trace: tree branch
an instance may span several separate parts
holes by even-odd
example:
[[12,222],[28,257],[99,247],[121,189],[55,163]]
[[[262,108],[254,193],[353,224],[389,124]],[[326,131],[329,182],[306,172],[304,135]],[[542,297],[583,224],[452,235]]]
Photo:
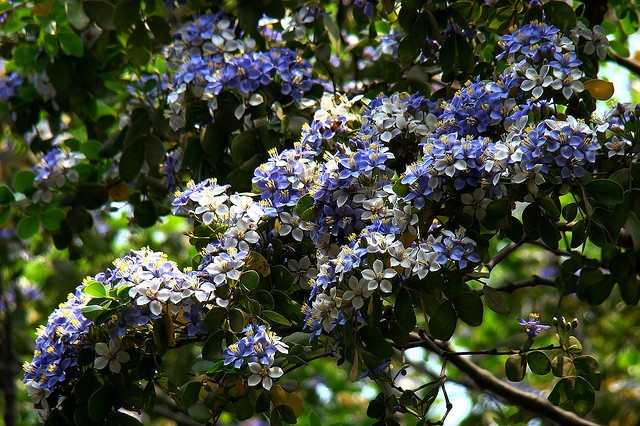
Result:
[[0,337],[1,357],[3,368],[3,374],[5,407],[4,422],[6,426],[15,426],[17,423],[16,381],[18,360],[14,349],[11,316],[10,300],[6,295],[10,290],[4,288],[2,280],[2,272],[0,272],[0,305],[4,305],[4,311],[0,320]]
[[[555,281],[545,278],[543,278],[537,275],[533,275],[532,277],[524,280],[505,284],[501,286],[493,288],[496,290],[508,293],[512,293],[519,289],[530,287],[542,286],[555,287]],[[484,294],[484,289],[480,289],[475,292],[480,295]]]
[[640,75],[640,62],[634,60],[629,58],[625,58],[616,53],[609,48],[608,53],[610,58],[619,65],[627,69],[631,72],[637,75]]
[[422,342],[424,347],[431,350],[440,356],[446,358],[448,362],[456,367],[473,381],[477,387],[492,394],[509,403],[529,411],[537,415],[545,418],[557,424],[568,426],[597,426],[597,424],[582,418],[571,412],[558,408],[546,400],[535,395],[516,388],[502,381],[489,372],[462,356],[450,356],[456,352],[445,342],[434,341],[423,333],[412,333],[411,337],[414,341],[418,340]]
[[495,268],[498,264],[512,253],[526,241],[524,239],[517,243],[511,242],[497,253],[491,259],[487,265],[487,267],[490,271]]

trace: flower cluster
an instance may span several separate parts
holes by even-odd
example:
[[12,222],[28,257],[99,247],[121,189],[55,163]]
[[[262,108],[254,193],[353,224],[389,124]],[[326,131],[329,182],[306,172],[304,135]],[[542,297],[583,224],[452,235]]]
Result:
[[250,256],[250,251],[259,244],[261,238],[257,231],[267,213],[262,205],[248,196],[238,194],[226,195],[227,185],[218,185],[215,179],[210,179],[197,184],[190,182],[184,192],[177,192],[174,202],[174,214],[183,214],[190,215],[214,231],[215,239],[201,251],[202,261],[193,275],[199,286],[194,296],[200,301],[215,301],[218,305],[226,306],[229,301],[214,297],[215,289],[237,281]]
[[16,71],[4,76],[0,79],[0,102],[7,102],[11,98],[19,95],[20,90],[22,86],[23,80],[22,76]]
[[276,19],[263,15],[258,24],[258,31],[271,45],[276,46],[282,45],[284,41],[294,39],[299,41],[303,40],[308,36],[307,25],[314,23],[317,19],[325,13],[322,9],[312,6],[305,5],[293,11],[287,10],[285,16],[281,19]]
[[50,315],[47,324],[38,330],[33,360],[24,364],[24,375],[23,382],[27,385],[30,395],[46,409],[46,397],[53,393],[56,385],[65,383],[77,374],[77,358],[79,350],[87,345],[83,340],[88,331],[89,326],[92,322],[83,315],[80,309],[86,306],[87,298],[77,291],[75,295],[69,295],[69,299]]
[[[256,42],[248,38],[243,38],[235,20],[219,12],[214,14],[201,16],[191,23],[182,27],[175,36],[179,39],[166,50],[165,55],[176,72],[169,87],[167,114],[174,129],[183,128],[186,123],[186,105],[193,97],[207,103],[212,121],[218,108],[218,98],[222,91],[229,90],[240,96],[242,103],[235,109],[237,119],[243,118],[248,107],[260,105],[264,102],[264,96],[257,91],[261,87],[275,83],[279,85],[280,94],[299,103],[314,84],[322,84],[322,80],[312,77],[312,65],[294,51],[286,48],[274,47],[265,52],[254,52]],[[299,10],[291,25],[296,26],[296,18],[303,24],[313,21],[319,12],[314,8],[304,8]],[[278,34],[273,34],[274,39],[278,39]]]
[[68,183],[72,183],[77,182],[79,176],[77,171],[73,168],[80,160],[84,159],[84,155],[80,153],[56,146],[48,152],[41,155],[37,163],[31,170],[36,173],[34,184],[38,189],[34,196],[35,201],[41,200],[47,203],[51,201],[53,196],[52,191],[62,187]]
[[242,339],[237,342],[230,345],[224,352],[225,358],[224,365],[233,364],[234,368],[239,369],[247,362],[251,374],[248,379],[249,386],[256,386],[260,385],[267,390],[271,389],[273,383],[273,379],[277,379],[283,375],[283,370],[278,366],[274,365],[275,359],[278,354],[288,354],[288,345],[282,341],[280,337],[273,332],[267,329],[266,325],[250,324],[242,330],[245,335]]

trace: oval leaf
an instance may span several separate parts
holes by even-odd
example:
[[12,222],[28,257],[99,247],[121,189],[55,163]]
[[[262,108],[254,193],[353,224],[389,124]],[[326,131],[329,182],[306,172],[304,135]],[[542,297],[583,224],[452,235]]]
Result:
[[507,379],[513,382],[519,382],[523,380],[526,372],[526,356],[523,354],[513,354],[506,359],[505,366],[505,372]]
[[527,354],[527,362],[530,369],[534,374],[541,375],[545,375],[551,371],[551,363],[548,357],[544,352],[538,351],[534,351]]
[[457,317],[454,309],[449,300],[443,300],[435,309],[429,319],[429,329],[432,336],[445,341],[451,338],[455,330],[457,322]]

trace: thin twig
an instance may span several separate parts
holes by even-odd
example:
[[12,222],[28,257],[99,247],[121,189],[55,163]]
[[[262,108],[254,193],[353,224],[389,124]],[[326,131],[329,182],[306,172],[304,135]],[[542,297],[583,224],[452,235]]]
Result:
[[539,416],[550,420],[555,423],[570,426],[597,426],[597,424],[580,417],[573,413],[555,406],[548,401],[535,395],[516,388],[502,381],[486,370],[476,365],[466,357],[449,355],[455,352],[446,342],[434,341],[423,332],[411,334],[412,340],[419,339],[425,348],[432,350],[438,355],[449,354],[445,358],[460,371],[464,373],[481,389],[492,394],[509,403],[529,411]]

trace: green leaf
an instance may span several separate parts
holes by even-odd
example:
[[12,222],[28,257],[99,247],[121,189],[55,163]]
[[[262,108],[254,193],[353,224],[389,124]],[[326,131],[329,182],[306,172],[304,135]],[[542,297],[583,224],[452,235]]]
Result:
[[553,250],[558,249],[558,242],[561,237],[561,235],[556,226],[554,222],[546,216],[543,216],[540,221],[540,235],[542,239],[546,246]]
[[82,289],[82,292],[92,297],[103,298],[107,296],[107,292],[105,286],[101,283],[97,281],[91,281],[87,286]]
[[573,363],[579,375],[586,379],[591,385],[595,390],[599,390],[601,385],[601,377],[599,364],[597,360],[591,356],[587,355],[582,355],[573,359]]
[[120,159],[119,168],[120,177],[126,182],[132,182],[138,175],[143,165],[145,157],[146,138],[142,136],[135,139],[127,146],[125,148]]
[[25,43],[19,45],[14,54],[14,61],[16,65],[21,66],[25,66],[30,64],[34,62],[35,58],[38,53],[38,48],[31,44],[23,44]]
[[277,406],[277,410],[280,415],[285,422],[291,424],[296,424],[297,422],[297,416],[296,418],[295,412],[292,406],[288,404],[282,404]]
[[214,331],[222,329],[223,324],[225,319],[226,319],[227,313],[226,309],[221,307],[216,306],[212,307],[205,317],[204,322],[205,327],[210,331]]
[[154,225],[158,219],[158,215],[153,201],[149,200],[146,200],[134,205],[134,217],[136,224],[141,227],[146,228],[150,227]]
[[148,411],[152,410],[155,404],[156,393],[155,389],[155,385],[153,381],[149,381],[145,387],[143,391],[142,400],[143,398],[143,408]]
[[92,20],[101,28],[104,30],[111,30],[115,29],[114,18],[115,6],[108,1],[102,0],[85,0],[83,2],[84,10],[87,15]]
[[271,267],[267,261],[259,252],[251,251],[247,257],[246,264],[248,269],[252,269],[258,272],[261,276],[265,277],[271,274]]
[[575,383],[573,395],[573,404],[575,412],[580,416],[584,416],[592,410],[595,402],[595,391],[588,381],[581,377],[577,377]]
[[152,16],[147,18],[146,22],[152,32],[154,37],[154,41],[161,44],[167,44],[171,43],[172,39],[171,28],[165,19],[158,16]]
[[505,363],[505,372],[507,379],[513,382],[521,382],[524,378],[526,373],[527,359],[524,354],[513,354],[508,357]]
[[607,206],[614,206],[623,202],[624,198],[624,189],[617,182],[607,179],[594,179],[586,184],[584,187],[585,193],[597,203]]
[[451,338],[455,330],[457,322],[457,318],[456,313],[450,301],[445,299],[436,307],[429,319],[429,329],[432,336],[441,340],[447,341]]
[[575,384],[575,377],[566,377],[557,382],[547,399],[553,404],[560,407],[566,408],[570,406],[573,399]]
[[97,421],[105,419],[113,409],[113,405],[115,401],[116,392],[114,390],[112,386],[105,386],[95,391],[89,398],[87,408],[89,416],[92,420]]
[[225,330],[220,329],[210,335],[207,339],[203,345],[202,350],[202,358],[206,360],[214,360],[221,355],[222,350],[222,346],[225,335]]
[[200,390],[202,389],[202,383],[198,381],[191,381],[182,386],[181,402],[184,407],[189,407],[193,405],[198,402]]
[[456,58],[456,41],[455,37],[450,37],[445,40],[439,53],[439,59],[442,70],[445,74],[450,72],[454,69]]
[[252,270],[245,270],[242,274],[240,278],[239,283],[247,289],[247,290],[252,291],[259,285],[260,281],[260,276],[256,271]]
[[394,304],[394,310],[395,316],[401,328],[408,332],[413,332],[417,322],[410,294],[408,290],[404,288],[400,288]]
[[500,292],[493,288],[485,284],[484,291],[485,301],[487,302],[487,306],[492,310],[497,313],[502,314],[506,314],[510,312],[510,308],[506,300]]
[[65,54],[70,56],[81,57],[84,55],[84,44],[82,40],[79,35],[78,35],[68,28],[62,26],[58,33],[58,40],[60,44],[60,47]]
[[80,1],[76,0],[65,0],[65,9],[67,17],[73,26],[78,30],[82,30],[89,24],[90,20],[88,16],[86,15],[84,10]]
[[108,190],[102,184],[84,183],[77,183],[75,198],[81,205],[90,210],[99,208],[108,202],[109,198]]
[[45,51],[49,56],[50,58],[54,58],[58,54],[59,50],[59,45],[58,40],[56,36],[51,34],[45,34],[43,38],[43,46]]
[[640,300],[640,284],[637,278],[631,277],[618,283],[618,288],[621,296],[624,302],[628,305],[637,305]]
[[534,374],[541,375],[545,375],[551,371],[551,363],[548,357],[544,352],[538,351],[532,351],[527,354],[527,362],[530,369]]
[[228,315],[229,323],[231,330],[235,332],[239,332],[245,327],[246,323],[243,312],[236,308],[230,310]]
[[91,319],[95,318],[98,314],[106,309],[102,306],[98,305],[88,305],[79,309],[83,314],[83,315],[89,319]]
[[578,210],[577,208],[577,204],[575,203],[570,203],[563,207],[562,211],[562,215],[564,219],[568,222],[572,221],[576,218]]
[[453,296],[452,300],[455,307],[461,320],[468,324],[468,325],[476,327],[482,324],[483,312],[483,305],[481,297],[476,292],[464,292]]
[[17,173],[13,179],[13,186],[16,192],[24,193],[29,189],[33,188],[34,178],[35,180],[35,175],[32,171],[28,170],[22,170]]
[[586,224],[585,220],[581,219],[575,224],[571,231],[571,248],[576,248],[581,246],[585,242],[586,232]]
[[1,208],[0,209],[0,227],[4,226],[8,221],[10,216],[11,216],[11,211],[10,207],[3,207]]
[[409,186],[404,184],[402,184],[401,180],[397,180],[399,181],[396,181],[392,188],[395,193],[399,196],[404,197],[409,194]]
[[415,43],[412,35],[408,35],[403,38],[399,44],[398,49],[398,59],[403,63],[410,63],[418,55],[419,51],[418,47]]
[[63,210],[56,208],[43,212],[40,218],[46,230],[53,231],[59,229],[62,221],[66,218],[66,214]]
[[160,164],[165,160],[166,154],[162,141],[157,137],[152,135],[146,138],[145,145],[145,158],[150,170],[155,171],[159,171]]
[[562,31],[569,31],[576,27],[577,23],[577,18],[574,9],[569,5],[561,1],[554,1],[544,4],[543,8],[546,17],[549,22],[550,23]]
[[302,216],[304,212],[310,209],[314,206],[314,200],[312,196],[308,194],[306,194],[300,198],[296,203],[295,209],[297,214],[300,216]]
[[35,235],[39,231],[40,227],[40,220],[36,217],[23,217],[18,223],[16,230],[19,237],[24,240],[28,239]]
[[266,310],[264,310],[261,316],[268,321],[271,325],[278,324],[287,325],[291,325],[290,321],[288,320],[282,315],[274,311]]
[[618,14],[620,25],[625,35],[630,35],[635,34],[638,30],[640,22],[639,21],[637,12],[634,7],[628,7]]
[[190,417],[194,420],[199,423],[207,423],[211,417],[211,413],[205,404],[201,403],[196,403],[188,408],[188,413]]
[[151,41],[147,32],[144,26],[140,25],[132,32],[127,41],[126,48],[126,52],[127,56],[132,63],[138,66],[144,66],[149,63],[151,56]]
[[492,30],[497,32],[501,32],[505,30],[510,26],[514,19],[514,8],[511,6],[506,6],[504,7],[498,7],[493,9],[487,18],[488,28]]
[[249,160],[256,152],[256,132],[249,130],[241,133],[233,138],[231,142],[231,153],[234,164],[240,164]]
[[271,271],[271,277],[272,281],[275,285],[278,290],[286,291],[290,288],[294,281],[294,277],[287,267],[280,265],[275,265],[270,267]]
[[116,30],[127,33],[129,28],[140,19],[140,0],[123,0],[116,5],[114,19]]
[[15,198],[13,193],[9,187],[5,185],[0,185],[0,206],[6,205],[14,202]]
[[571,359],[560,354],[552,359],[551,364],[553,374],[557,377],[564,377],[570,375],[573,364]]

